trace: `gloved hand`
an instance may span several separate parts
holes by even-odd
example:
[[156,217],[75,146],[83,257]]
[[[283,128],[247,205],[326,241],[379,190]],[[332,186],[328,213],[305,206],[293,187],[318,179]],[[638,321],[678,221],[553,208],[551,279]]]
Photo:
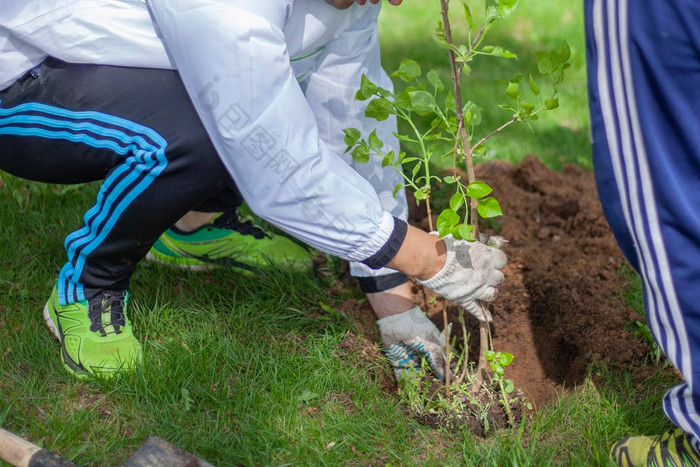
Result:
[[[447,299],[464,308],[481,321],[491,321],[490,313],[478,302],[489,302],[494,300],[498,293],[498,287],[504,282],[504,274],[499,270],[506,265],[507,259],[505,254],[500,249],[488,246],[480,242],[469,242],[465,240],[455,240],[452,235],[446,235],[443,239],[447,248],[447,259],[442,269],[432,277],[426,280],[418,280],[419,283]],[[500,243],[495,239],[487,243],[499,245]]]
[[424,355],[432,370],[438,378],[443,379],[444,375],[445,356],[443,348],[445,340],[445,332],[439,332],[437,328],[427,317],[420,307],[416,306],[406,312],[379,319],[377,323],[383,342],[385,353],[393,365],[396,379],[400,379],[403,370],[420,365],[420,355]]

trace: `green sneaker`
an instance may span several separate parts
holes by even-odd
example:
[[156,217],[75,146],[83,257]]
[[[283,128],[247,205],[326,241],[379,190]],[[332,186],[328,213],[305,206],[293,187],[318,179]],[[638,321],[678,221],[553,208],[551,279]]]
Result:
[[57,290],[55,286],[52,294],[44,308],[44,318],[48,327],[61,343],[61,359],[66,369],[80,379],[86,379],[94,375],[109,377],[130,371],[142,362],[142,350],[140,344],[133,334],[131,324],[126,314],[129,297],[128,291],[104,291],[96,298],[63,306],[59,304]]
[[700,455],[691,445],[691,438],[681,428],[676,429],[655,437],[639,436],[624,439],[613,446],[610,455],[610,459],[619,466],[629,467],[652,466],[664,467],[668,466],[681,467],[700,467]]
[[251,271],[275,268],[285,268],[300,272],[309,272],[313,265],[312,257],[307,250],[290,239],[283,236],[266,232],[254,225],[250,221],[242,222],[236,213],[223,213],[210,223],[192,232],[186,233],[173,228],[167,230],[155,243],[148,254],[147,259],[175,266],[194,269],[206,269],[216,267],[229,267],[244,271]]

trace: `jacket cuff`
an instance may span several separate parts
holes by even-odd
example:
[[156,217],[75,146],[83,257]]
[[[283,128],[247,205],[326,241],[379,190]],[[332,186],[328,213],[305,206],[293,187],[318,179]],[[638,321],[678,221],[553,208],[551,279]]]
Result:
[[406,222],[393,216],[394,224],[394,228],[385,244],[374,254],[361,262],[372,269],[380,269],[386,266],[396,255],[399,249],[403,243],[407,234],[408,226]]
[[373,293],[382,292],[393,288],[408,282],[408,277],[402,273],[397,272],[385,275],[372,277],[357,277],[360,288],[364,293]]

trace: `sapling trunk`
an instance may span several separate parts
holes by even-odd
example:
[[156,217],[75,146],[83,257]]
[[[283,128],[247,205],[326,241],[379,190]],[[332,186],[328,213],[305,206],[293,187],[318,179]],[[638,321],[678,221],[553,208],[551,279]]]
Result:
[[[461,68],[458,68],[453,49],[448,50],[453,86],[453,90],[456,103],[456,114],[458,126],[458,130],[457,141],[461,140],[467,172],[468,184],[476,181],[473,163],[473,151],[470,147],[468,133],[464,123],[464,115],[462,105],[461,85],[460,81],[461,77]],[[449,17],[449,0],[441,0],[441,12],[446,42],[454,48]],[[476,199],[470,198],[469,203],[469,216],[475,238],[479,238],[477,215],[477,209],[478,203]],[[455,144],[455,158],[457,157],[458,149],[458,144]]]
[[426,196],[426,206],[429,225],[429,231],[431,232],[433,231],[432,212],[430,202],[430,196],[428,193]]
[[[462,106],[461,83],[461,68],[458,68],[453,49],[448,50],[456,105],[456,112],[458,127],[457,141],[461,140],[467,172],[468,185],[476,181],[473,162],[474,148],[470,147],[468,132],[464,123],[464,115]],[[489,349],[488,338],[488,322],[480,322],[480,356],[473,387],[477,389],[488,375],[488,363],[485,359],[484,352]],[[449,17],[449,0],[441,0],[441,12],[446,42],[454,48]],[[473,228],[473,237],[479,240],[478,214],[477,210],[478,202],[475,198],[469,198],[469,221]],[[459,144],[455,144],[455,159]]]
[[485,356],[485,352],[490,349],[489,338],[490,330],[488,321],[480,321],[479,324],[480,346],[480,355],[474,381],[472,387],[472,392],[478,391],[481,385],[489,376],[489,364]]
[[445,338],[445,380],[446,394],[449,399],[450,395],[450,385],[451,375],[450,356],[451,352],[450,345],[450,338],[449,325],[448,321],[446,300],[443,297],[442,302],[442,309]]

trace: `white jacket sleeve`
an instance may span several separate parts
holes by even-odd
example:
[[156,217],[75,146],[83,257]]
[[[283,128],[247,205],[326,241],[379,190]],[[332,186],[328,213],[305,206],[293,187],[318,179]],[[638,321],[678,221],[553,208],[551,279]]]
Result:
[[[357,101],[353,98],[361,83],[363,73],[373,82],[386,89],[393,90],[393,84],[381,65],[380,51],[377,24],[380,5],[368,6],[366,14],[351,28],[327,45],[316,67],[305,84],[307,100],[316,117],[321,138],[336,153],[343,154],[345,147],[343,129],[350,127],[359,129],[366,138],[374,128],[384,143],[384,150],[399,152],[399,142],[394,134],[397,130],[397,123],[394,115],[383,121],[367,118],[364,114],[368,101]],[[403,181],[401,176],[392,166],[382,167],[380,157],[372,157],[368,163],[356,163],[349,153],[342,155],[347,163],[373,186],[383,208],[399,219],[407,220],[408,212],[405,192],[402,188],[394,198],[393,191],[395,186]],[[352,275],[358,277],[374,277],[395,273],[395,270],[384,268],[375,271],[360,263],[351,263]]]
[[172,61],[176,66],[213,143],[252,210],[265,219],[299,239],[323,251],[351,261],[360,261],[383,255],[387,245],[397,243],[394,218],[383,209],[372,186],[354,171],[320,139],[315,118],[291,69],[283,29],[293,0],[148,0],[148,4]]

